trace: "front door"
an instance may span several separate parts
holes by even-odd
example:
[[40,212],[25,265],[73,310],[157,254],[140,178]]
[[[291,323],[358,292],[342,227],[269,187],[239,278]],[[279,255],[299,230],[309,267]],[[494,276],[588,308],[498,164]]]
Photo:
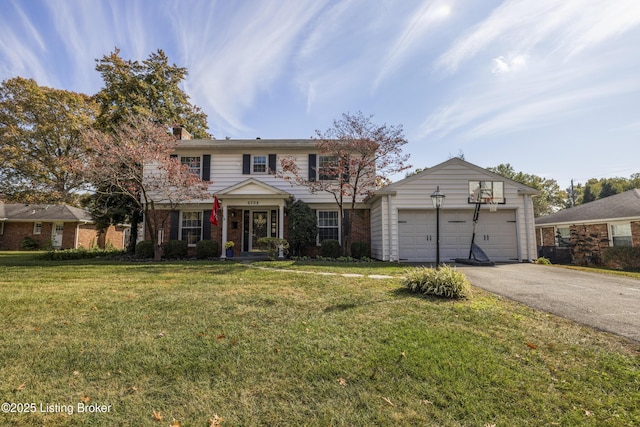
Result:
[[270,223],[269,218],[269,211],[252,211],[251,215],[250,230],[251,239],[250,240],[250,246],[249,250],[252,251],[259,250],[258,244],[258,240],[263,237],[267,237]]
[[52,246],[55,248],[61,248],[62,244],[64,225],[63,223],[54,223],[52,229]]

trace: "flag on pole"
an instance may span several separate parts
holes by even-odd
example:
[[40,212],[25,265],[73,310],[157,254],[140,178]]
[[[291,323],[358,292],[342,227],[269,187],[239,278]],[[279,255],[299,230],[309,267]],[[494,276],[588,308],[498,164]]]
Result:
[[209,220],[212,225],[217,226],[219,225],[218,216],[218,211],[220,207],[220,204],[217,198],[218,197],[214,195],[214,200],[212,209],[211,214]]

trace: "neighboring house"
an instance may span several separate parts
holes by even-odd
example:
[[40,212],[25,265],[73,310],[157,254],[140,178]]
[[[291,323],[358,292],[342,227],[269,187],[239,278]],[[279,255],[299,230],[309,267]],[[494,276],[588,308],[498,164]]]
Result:
[[597,236],[598,241],[601,249],[613,246],[640,246],[640,189],[634,189],[563,210],[556,213],[536,218],[536,235],[537,245],[542,255],[551,257],[559,249],[570,247],[572,237],[580,234]]
[[[289,202],[302,199],[317,215],[319,231],[316,243],[316,249],[324,239],[340,239],[339,211],[333,195],[327,192],[311,193],[308,187],[291,183],[280,176],[281,170],[280,162],[283,158],[293,156],[298,167],[310,179],[323,179],[317,175],[317,167],[327,160],[318,150],[314,140],[196,140],[189,139],[188,134],[178,132],[180,139],[175,155],[182,163],[189,164],[192,170],[204,181],[211,181],[208,190],[212,198],[181,204],[177,211],[172,212],[168,226],[159,233],[161,240],[186,240],[189,247],[195,247],[199,240],[213,240],[218,241],[222,259],[226,257],[223,242],[234,241],[234,254],[258,251],[257,241],[262,237],[287,238],[287,224],[286,207]],[[351,226],[353,241],[370,241],[368,206],[358,202]],[[209,223],[214,194],[220,202],[219,227]]]
[[89,214],[82,209],[62,204],[57,205],[39,204],[8,204],[0,203],[0,250],[23,250],[23,241],[27,238],[34,242],[41,248],[67,249],[111,246],[117,249],[122,249],[128,238],[130,227],[126,226],[110,226],[108,230],[102,233],[98,232]]
[[457,259],[468,259],[474,227],[474,216],[476,198],[480,192],[485,202],[493,198],[495,212],[491,212],[489,204],[481,204],[476,225],[475,242],[488,256],[492,261],[504,262],[513,261],[530,261],[537,258],[534,229],[534,215],[532,198],[539,191],[457,158],[452,159],[376,191],[369,203],[371,211],[372,251],[373,258],[387,261],[432,262],[436,260],[436,212],[430,196],[438,188],[445,196],[440,212],[440,243],[441,261],[448,262]]

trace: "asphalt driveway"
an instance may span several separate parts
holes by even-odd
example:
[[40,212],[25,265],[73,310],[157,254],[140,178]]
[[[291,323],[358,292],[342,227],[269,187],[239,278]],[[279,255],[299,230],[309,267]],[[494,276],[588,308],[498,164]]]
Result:
[[612,275],[607,275],[577,271],[556,267],[532,264],[502,264],[494,267],[485,267],[457,265],[458,270],[465,273],[473,285],[499,295],[580,323],[626,337],[640,343],[640,280]]

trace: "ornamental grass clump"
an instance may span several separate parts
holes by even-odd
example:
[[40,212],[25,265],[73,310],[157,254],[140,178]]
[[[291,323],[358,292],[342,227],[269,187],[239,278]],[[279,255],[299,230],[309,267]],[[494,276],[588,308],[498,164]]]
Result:
[[467,278],[464,274],[449,266],[441,266],[439,269],[423,267],[418,267],[407,270],[402,283],[412,292],[448,298],[466,298],[469,294],[470,288],[470,284]]

